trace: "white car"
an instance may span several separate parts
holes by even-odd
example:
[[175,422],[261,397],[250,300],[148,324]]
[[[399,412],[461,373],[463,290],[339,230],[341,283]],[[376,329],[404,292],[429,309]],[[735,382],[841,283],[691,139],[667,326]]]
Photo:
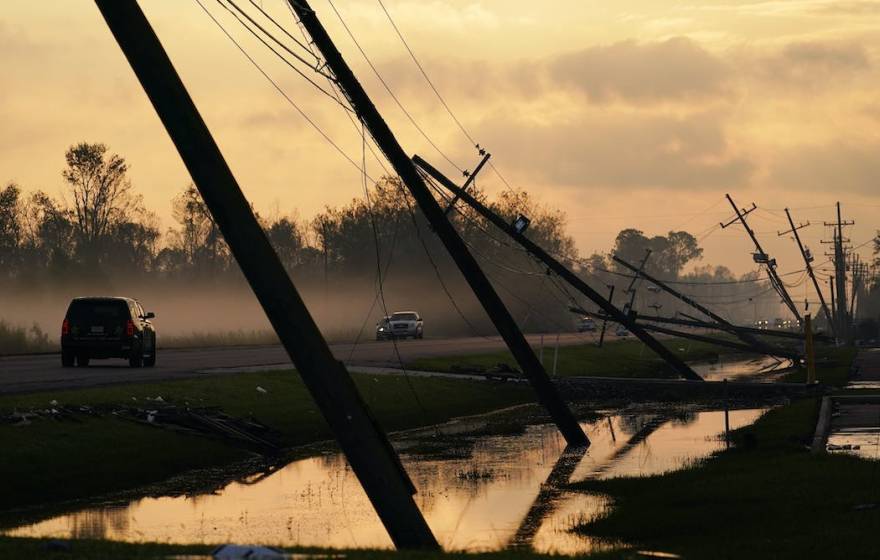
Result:
[[400,311],[385,317],[378,322],[376,328],[376,339],[381,340],[395,338],[405,338],[409,337],[417,339],[423,338],[423,321],[418,312],[412,311]]

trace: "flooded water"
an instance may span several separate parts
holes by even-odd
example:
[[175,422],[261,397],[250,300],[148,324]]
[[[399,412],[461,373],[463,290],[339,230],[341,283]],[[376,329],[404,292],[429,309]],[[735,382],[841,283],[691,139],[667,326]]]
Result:
[[[675,418],[647,415],[617,415],[582,424],[593,442],[587,453],[567,450],[555,427],[548,425],[528,426],[522,434],[449,438],[460,443],[447,447],[429,438],[395,442],[403,454],[403,462],[418,490],[416,500],[439,541],[448,550],[485,551],[520,545],[545,552],[574,553],[592,550],[601,546],[568,531],[577,521],[597,514],[610,505],[600,496],[568,492],[565,483],[588,478],[655,474],[675,469],[722,449],[723,412],[684,412]],[[265,545],[391,548],[391,543],[353,474],[341,454],[329,454],[296,461],[267,476],[230,484],[215,494],[190,497],[145,498],[120,506],[91,508],[5,531],[8,535],[186,543],[260,543]],[[731,429],[757,420],[763,410],[743,410],[730,412]]]
[[692,369],[707,381],[719,381],[725,379],[732,380],[741,380],[770,381],[782,374],[782,370],[791,366],[791,360],[781,360],[768,356],[763,356],[747,359],[743,359],[734,355],[729,357],[722,355],[717,363],[702,363],[692,364]]

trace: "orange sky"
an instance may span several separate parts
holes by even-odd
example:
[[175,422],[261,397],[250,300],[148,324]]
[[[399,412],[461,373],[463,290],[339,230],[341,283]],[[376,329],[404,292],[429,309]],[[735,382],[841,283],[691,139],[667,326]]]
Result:
[[[705,263],[724,264],[741,273],[752,269],[749,242],[742,231],[713,231],[712,226],[729,215],[723,193],[731,192],[741,205],[758,203],[752,223],[783,272],[802,268],[790,238],[776,238],[785,223],[781,209],[790,205],[799,221],[831,221],[834,201],[843,201],[845,216],[858,222],[848,233],[857,245],[867,241],[878,226],[877,178],[880,174],[880,104],[874,95],[880,85],[880,2],[810,0],[661,2],[650,0],[608,2],[495,0],[384,1],[450,106],[511,183],[537,193],[543,202],[564,208],[581,254],[608,250],[620,228],[635,226],[651,235],[681,228],[704,236]],[[0,180],[61,195],[63,151],[77,141],[103,142],[130,161],[132,182],[167,229],[171,225],[170,198],[190,181],[183,165],[92,1],[8,2],[0,18],[0,51],[5,69],[0,97]],[[261,214],[294,213],[307,219],[324,206],[343,203],[361,194],[360,173],[331,148],[246,61],[193,0],[143,0],[143,6],[247,194]],[[336,0],[336,7],[399,98],[440,149],[461,167],[472,168],[478,157],[422,80],[375,0]],[[360,160],[360,138],[341,109],[273,58],[213,0],[202,0],[296,101],[353,159]],[[408,151],[425,156],[450,175],[455,171],[418,133],[372,75],[326,0],[314,0],[313,6]],[[297,32],[281,0],[263,0],[259,3]],[[802,233],[819,255],[824,228],[815,224]],[[478,183],[492,194],[503,187],[497,177],[487,172]],[[371,176],[382,172],[374,162],[367,162]]]

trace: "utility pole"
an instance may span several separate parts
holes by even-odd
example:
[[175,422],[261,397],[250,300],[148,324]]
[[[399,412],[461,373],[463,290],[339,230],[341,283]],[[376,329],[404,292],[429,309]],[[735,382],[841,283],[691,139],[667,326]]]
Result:
[[407,155],[336,47],[307,0],[287,0],[322,56],[326,65],[334,75],[336,84],[348,99],[352,107],[417,203],[423,214],[450,254],[536,392],[539,401],[545,407],[569,445],[589,445],[589,440],[573,414],[564,401],[501,299],[433,196],[413,163]]
[[[637,274],[632,277],[629,285],[625,292],[625,293],[630,294],[630,299],[624,308],[624,313],[632,313],[634,310],[634,301],[636,293],[635,285],[640,278],[641,277]],[[652,253],[652,249],[646,249],[646,253],[639,265],[639,272],[643,271]]]
[[[608,321],[607,318],[603,318],[602,326],[598,343],[598,347],[602,347],[603,345]],[[613,305],[613,299],[615,288],[614,284],[608,285],[609,289],[609,295],[607,300],[609,305]]]
[[738,221],[742,224],[755,246],[757,252],[753,254],[753,258],[756,263],[765,265],[771,284],[780,296],[785,304],[793,314],[799,323],[802,323],[802,318],[776,271],[776,260],[770,258],[768,254],[762,248],[754,232],[745,220],[745,216],[752,212],[758,207],[753,203],[751,208],[747,210],[740,210],[728,193],[726,197],[730,203],[736,214],[736,218],[729,222],[720,224],[723,229]]
[[336,360],[252,211],[237,182],[158,38],[135,0],[96,0],[96,4],[169,134],[213,218],[306,386],[337,439],[342,450],[394,543],[399,548],[439,550],[439,545],[414,501],[415,488],[404,470],[394,449],[364,403],[344,365]]
[[[780,236],[792,233],[797,244],[804,261],[807,272],[811,279],[821,304],[824,314],[830,319],[829,311],[824,296],[814,272],[812,265],[814,257],[807,247],[805,248],[799,236],[799,230],[810,225],[809,222],[795,226],[792,216],[788,208],[784,208],[790,225],[790,230],[783,232],[778,232],[779,237]],[[833,334],[837,336],[836,326],[831,321]]]
[[836,205],[837,217],[837,222],[824,222],[825,226],[833,227],[833,260],[835,268],[836,300],[835,316],[837,325],[836,331],[841,339],[847,344],[851,342],[851,334],[849,314],[847,308],[846,273],[846,251],[843,244],[849,241],[843,237],[843,227],[854,225],[854,221],[842,221],[840,204],[838,201]]
[[640,275],[646,280],[654,284],[662,290],[692,307],[718,323],[720,328],[733,334],[749,345],[755,350],[771,355],[782,355],[779,350],[768,345],[753,336],[733,325],[728,321],[696,301],[672,288],[667,284],[655,278],[631,264],[614,255],[612,259],[636,274]]
[[700,376],[695,372],[680,358],[665,347],[633,320],[594,290],[579,277],[527,237],[524,234],[459,187],[419,156],[415,155],[412,159],[418,167],[463,201],[528,251],[532,255],[541,261],[553,272],[596,304],[607,314],[626,326],[631,332],[664,360],[678,373],[687,379],[702,380]]

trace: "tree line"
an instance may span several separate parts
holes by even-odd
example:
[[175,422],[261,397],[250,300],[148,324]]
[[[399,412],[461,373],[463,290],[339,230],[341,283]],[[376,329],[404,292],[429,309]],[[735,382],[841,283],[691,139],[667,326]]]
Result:
[[[80,143],[65,152],[64,191],[59,199],[39,190],[26,195],[20,186],[10,183],[0,191],[0,283],[9,286],[32,287],[75,278],[87,280],[92,285],[113,287],[120,278],[143,277],[158,281],[243,283],[243,279],[215,223],[194,185],[184,186],[171,202],[173,225],[163,232],[156,214],[145,208],[131,181],[128,162],[102,144]],[[373,184],[364,197],[337,207],[328,207],[308,221],[293,216],[257,216],[283,264],[300,287],[319,287],[330,297],[355,285],[407,294],[411,301],[424,301],[419,292],[440,302],[437,307],[454,307],[482,331],[488,325],[449,256],[398,179],[385,177]],[[571,306],[593,307],[547,272],[546,268],[460,201],[450,218],[512,311],[528,330],[566,330],[574,324]],[[702,267],[684,275],[685,267],[702,258],[702,250],[693,235],[681,230],[649,238],[635,228],[619,232],[612,252],[637,265],[648,248],[652,251],[645,270],[663,279],[689,282],[685,289],[723,307],[737,301],[743,318],[759,313],[753,301],[772,308],[774,304],[763,295],[763,283],[753,277],[737,278],[725,267]],[[508,189],[490,201],[479,189],[473,195],[510,222],[523,214],[532,220],[526,234],[601,291],[615,284],[620,305],[630,281],[626,272],[601,253],[581,259],[567,230],[564,212],[538,203],[528,192]],[[671,315],[678,304],[641,286],[634,301],[641,312],[658,311]]]

